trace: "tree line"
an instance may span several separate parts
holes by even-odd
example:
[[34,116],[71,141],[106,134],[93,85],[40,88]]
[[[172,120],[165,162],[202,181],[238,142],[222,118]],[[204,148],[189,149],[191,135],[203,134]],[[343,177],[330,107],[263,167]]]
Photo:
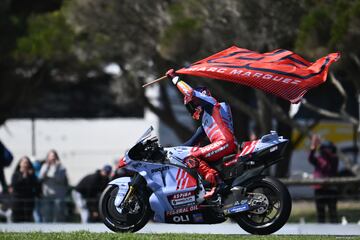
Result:
[[[290,103],[248,87],[203,79],[185,78],[191,83],[201,83],[209,86],[217,97],[230,103],[234,116],[237,139],[247,139],[252,131],[258,136],[275,129],[288,138],[296,131],[300,133],[291,143],[285,158],[290,159],[292,150],[306,137],[322,118],[338,119],[358,126],[357,98],[360,86],[357,76],[360,70],[360,48],[356,43],[359,38],[360,0],[345,1],[285,0],[274,1],[228,0],[223,1],[209,0],[155,0],[151,1],[129,0],[75,0],[71,1],[55,0],[38,0],[28,3],[18,0],[9,0],[0,2],[0,52],[0,124],[13,117],[85,117],[142,116],[145,106],[153,112],[182,139],[188,138],[193,130],[180,121],[169,97],[168,82],[159,84],[161,105],[158,106],[145,96],[141,84],[162,75],[169,68],[176,69],[233,45],[261,52],[282,48],[292,50],[310,60],[315,60],[332,51],[340,51],[342,55],[341,61],[332,67],[333,71],[327,83],[307,94],[296,118],[289,116]],[[276,174],[280,177],[286,176],[290,161],[283,161],[277,168]],[[110,62],[119,65],[120,75],[107,74],[104,69]],[[302,125],[296,120],[302,116],[311,120]],[[333,93],[334,99],[326,99],[326,93]]]

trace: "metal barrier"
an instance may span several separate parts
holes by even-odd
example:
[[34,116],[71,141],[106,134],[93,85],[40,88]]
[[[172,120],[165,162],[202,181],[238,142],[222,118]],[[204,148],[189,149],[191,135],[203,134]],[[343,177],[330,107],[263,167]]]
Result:
[[290,186],[300,186],[319,185],[333,185],[354,184],[359,184],[360,187],[360,177],[332,177],[330,178],[306,178],[298,179],[286,178],[280,179],[285,185]]

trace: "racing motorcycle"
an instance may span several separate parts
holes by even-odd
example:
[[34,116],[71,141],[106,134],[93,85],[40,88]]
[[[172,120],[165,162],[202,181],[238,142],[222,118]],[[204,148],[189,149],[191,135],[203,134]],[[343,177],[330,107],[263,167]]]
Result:
[[128,176],[118,178],[110,182],[101,195],[99,206],[100,213],[104,223],[111,230],[117,232],[135,232],[141,229],[152,218],[155,222],[185,224],[212,224],[221,223],[230,218],[246,231],[253,234],[270,234],[280,229],[287,221],[291,211],[291,198],[287,189],[282,182],[271,176],[266,176],[266,170],[272,165],[280,161],[288,141],[273,131],[257,140],[241,143],[238,153],[227,156],[211,164],[219,173],[224,182],[224,186],[219,190],[217,196],[210,200],[204,200],[205,191],[211,186],[203,180],[196,170],[187,166],[184,161],[190,154],[193,147],[186,147],[182,146],[165,148],[160,145],[157,137],[152,136],[153,127],[150,127],[119,162],[119,168],[127,170]]

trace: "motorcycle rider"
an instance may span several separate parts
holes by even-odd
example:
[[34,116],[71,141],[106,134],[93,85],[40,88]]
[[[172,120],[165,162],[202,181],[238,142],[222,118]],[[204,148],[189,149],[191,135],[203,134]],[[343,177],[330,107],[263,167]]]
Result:
[[[218,187],[222,182],[217,171],[209,166],[207,163],[218,160],[225,156],[235,152],[237,148],[236,139],[235,141],[233,126],[231,111],[229,105],[225,103],[219,103],[216,99],[212,97],[210,92],[207,88],[203,87],[193,89],[186,83],[178,78],[174,70],[170,69],[165,73],[172,82],[184,96],[184,104],[192,115],[193,119],[201,121],[201,124],[194,134],[184,145],[194,147],[191,152],[191,156],[184,160],[190,168],[196,168],[198,172],[205,180],[211,184],[211,190],[205,194],[204,199],[211,199],[218,192]],[[202,147],[194,146],[206,137],[206,135],[211,144]]]

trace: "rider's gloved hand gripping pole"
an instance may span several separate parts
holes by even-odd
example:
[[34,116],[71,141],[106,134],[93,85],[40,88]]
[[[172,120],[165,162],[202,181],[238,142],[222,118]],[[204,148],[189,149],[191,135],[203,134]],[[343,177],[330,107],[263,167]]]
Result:
[[183,95],[191,100],[192,95],[193,95],[193,88],[183,81],[182,82],[177,74],[176,76],[176,71],[173,69],[169,69],[164,76],[148,83],[143,85],[142,87],[146,87],[167,78],[171,80],[172,82],[179,90]]
[[161,77],[150,82],[143,85],[142,86],[142,87],[146,87],[151,85],[155,83],[165,79],[170,78],[174,84],[174,85],[178,85],[177,84],[179,80],[179,77],[177,76],[175,71],[173,70],[175,69],[171,69],[167,71],[165,75]]
[[[174,72],[174,69],[171,69],[167,71],[165,75],[161,77],[150,82],[143,85],[142,86],[142,87],[146,87],[153,84],[158,82],[160,81],[168,78],[173,79],[176,77],[178,78],[176,79],[180,79],[176,76],[175,70]],[[177,82],[174,83],[174,80],[173,81],[173,82],[176,86]]]

